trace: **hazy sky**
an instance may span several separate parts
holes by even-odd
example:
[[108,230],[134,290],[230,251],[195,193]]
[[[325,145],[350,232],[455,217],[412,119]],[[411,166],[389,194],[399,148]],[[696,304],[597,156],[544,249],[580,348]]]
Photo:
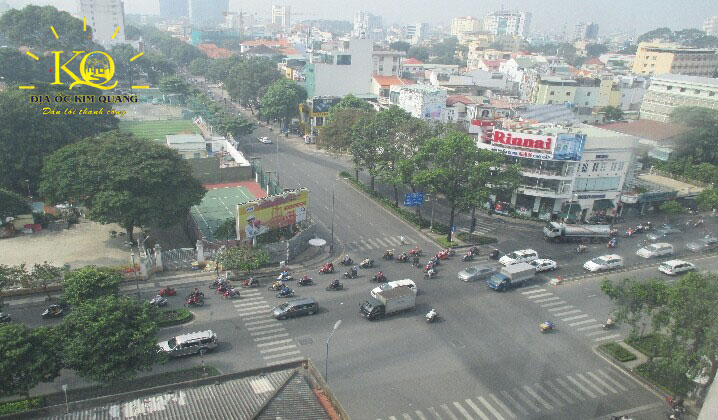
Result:
[[[702,28],[702,22],[706,17],[718,15],[718,1],[714,0],[500,0],[449,0],[445,1],[411,0],[256,0],[250,1],[230,0],[230,9],[257,12],[269,12],[272,4],[286,4],[292,7],[293,21],[297,20],[321,18],[350,20],[356,11],[363,10],[382,16],[386,23],[424,22],[449,25],[452,17],[464,15],[482,16],[493,10],[499,10],[503,6],[507,9],[516,9],[534,13],[532,29],[544,31],[561,31],[566,23],[571,30],[572,23],[583,20],[598,22],[602,33],[636,30],[637,34],[662,26],[668,26],[672,29],[682,29],[690,27]],[[126,13],[159,14],[158,0],[124,0]],[[6,0],[11,6],[20,7],[26,4],[52,4],[61,9],[74,12],[76,8],[76,0]]]

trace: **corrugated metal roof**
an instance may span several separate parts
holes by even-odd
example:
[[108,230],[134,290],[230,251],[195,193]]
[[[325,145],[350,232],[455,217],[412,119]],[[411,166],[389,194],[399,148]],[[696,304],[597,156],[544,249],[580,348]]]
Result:
[[161,393],[112,404],[48,418],[54,420],[140,419],[145,420],[170,420],[181,419],[206,420],[225,419],[240,420],[257,418],[270,419],[284,418],[289,419],[328,419],[327,414],[317,400],[306,380],[295,368],[223,382],[222,383],[181,389],[170,392]]

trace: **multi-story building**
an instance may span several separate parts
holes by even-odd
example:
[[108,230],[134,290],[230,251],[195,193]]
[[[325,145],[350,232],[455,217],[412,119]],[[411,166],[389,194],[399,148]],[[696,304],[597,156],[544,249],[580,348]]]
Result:
[[443,88],[426,85],[391,85],[389,96],[391,103],[400,107],[415,117],[428,121],[437,122],[442,121],[446,106],[447,96],[447,90]]
[[380,49],[374,48],[372,56],[373,56],[374,69],[373,74],[384,76],[395,76],[402,77],[403,73],[401,62],[406,53],[403,51],[399,51],[387,49]]
[[354,17],[354,24],[352,36],[356,38],[367,38],[376,41],[383,39],[384,35],[383,33],[382,20],[381,16],[376,16],[369,12],[359,11]]
[[592,22],[578,22],[574,27],[573,40],[594,41],[598,38],[599,24]]
[[452,36],[457,36],[462,33],[466,33],[477,32],[482,30],[482,23],[481,19],[470,16],[461,17],[453,18],[450,32]]
[[532,14],[528,12],[506,11],[497,11],[486,16],[483,21],[483,30],[487,31],[495,35],[516,35],[526,38],[529,32]]
[[718,79],[712,78],[670,74],[653,77],[650,85],[644,95],[640,110],[640,118],[664,122],[669,122],[672,111],[676,108],[680,107],[695,106],[718,110]]
[[660,75],[668,73],[693,76],[712,77],[718,67],[718,53],[717,49],[683,47],[672,44],[651,43],[641,42],[638,47],[633,65],[633,73],[643,75]]
[[215,24],[224,21],[224,13],[229,10],[229,0],[189,0],[189,17],[192,22],[198,24]]
[[305,85],[309,97],[320,96],[333,96],[342,97],[348,94],[361,95],[369,93],[371,89],[371,83],[373,71],[373,41],[369,39],[340,39],[332,47],[308,51],[309,59],[303,70]]
[[649,83],[647,78],[639,76],[618,76],[617,86],[620,93],[619,107],[624,111],[638,111],[642,102]]
[[703,28],[707,35],[712,36],[718,36],[718,16],[713,16],[708,18],[704,21]]
[[572,79],[563,79],[559,77],[541,77],[535,88],[530,101],[535,104],[575,104],[576,90],[578,82]]
[[160,17],[164,19],[176,19],[185,17],[185,18],[189,16],[189,4],[188,0],[159,0]]
[[412,23],[404,26],[404,37],[409,43],[413,44],[417,44],[429,36],[429,24],[425,23]]
[[283,28],[287,28],[290,26],[291,18],[290,11],[291,13],[291,6],[282,6],[272,5],[271,16],[271,22],[274,24],[279,25]]
[[93,31],[93,40],[103,45],[109,45],[125,42],[125,25],[124,6],[122,0],[78,0],[78,11],[80,18],[86,18],[87,25],[91,27]]
[[494,129],[477,141],[477,147],[502,153],[506,156],[506,162],[521,165],[522,175],[519,187],[508,197],[496,197],[498,201],[508,200],[517,213],[527,216],[537,216],[543,220],[585,219],[593,213],[610,211],[618,205],[623,185],[631,176],[638,139],[634,137],[582,124],[571,127],[549,124],[523,127],[513,123],[504,123],[501,128]]
[[459,75],[459,66],[450,64],[438,64],[424,63],[411,57],[410,59],[404,60],[402,64],[402,68],[404,77],[411,78],[418,81],[423,81],[428,80],[429,76],[427,75],[427,71],[431,71],[437,74],[448,75]]

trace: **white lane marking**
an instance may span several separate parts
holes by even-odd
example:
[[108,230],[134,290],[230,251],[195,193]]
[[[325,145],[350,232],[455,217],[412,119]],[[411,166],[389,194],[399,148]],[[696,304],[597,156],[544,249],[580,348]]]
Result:
[[605,378],[611,382],[616,386],[622,390],[627,392],[627,388],[622,385],[622,384],[611,377],[603,371],[600,369],[596,370]]
[[562,307],[552,308],[548,309],[549,312],[553,312],[555,311],[569,309],[575,307],[572,305],[567,305]]
[[579,313],[583,311],[579,310],[570,310],[572,311],[568,311],[554,314],[556,316],[563,316],[575,313]]
[[553,306],[566,304],[566,302],[564,301],[559,301],[557,302],[553,302],[540,305],[543,308],[551,307]]
[[536,405],[535,407],[534,403],[525,396],[523,394],[519,389],[513,387],[513,391],[525,404],[536,412],[540,412],[540,410]]
[[545,302],[554,301],[560,299],[559,297],[550,297],[552,298],[547,298],[535,300],[534,303],[541,303]]
[[274,320],[274,318],[270,316],[269,312],[260,311],[261,315],[247,316],[241,315],[239,316],[243,316],[243,320],[268,319],[273,320]]
[[286,352],[284,353],[273,355],[268,356],[264,356],[263,359],[272,359],[280,357],[288,356],[298,354],[301,352],[297,350],[297,351]]
[[586,314],[582,314],[584,315],[579,315],[561,319],[561,320],[565,322],[579,319],[586,318],[589,316]]
[[607,394],[607,393],[587,379],[586,377],[581,374],[576,374],[576,376],[587,384],[599,393],[604,396],[608,395]]
[[260,351],[260,354],[268,353],[296,348],[296,345],[292,345],[294,344],[291,345],[283,346],[275,348],[271,348],[263,350]]
[[365,249],[371,250],[375,247],[371,245],[364,240],[362,239],[361,241]]
[[557,407],[563,407],[564,405],[561,401],[554,397],[552,393],[548,392],[545,388],[538,383],[534,383],[534,388],[548,397],[555,404],[559,406]]
[[529,299],[533,299],[541,297],[551,296],[554,294],[549,292],[548,292],[546,293],[542,293],[526,296]]
[[493,394],[489,394],[489,395],[511,418],[516,418],[516,415],[500,400]]
[[374,241],[380,245],[381,247],[386,248],[393,246],[387,242],[386,244],[382,239],[378,238],[374,238],[373,241]]
[[283,340],[279,340],[266,343],[258,344],[255,346],[260,347],[264,347],[269,346],[291,342],[294,340],[292,339],[285,339]]
[[[537,290],[533,290],[521,292],[522,295],[527,295],[541,292],[545,292],[547,290],[545,289],[535,289]],[[538,286],[533,286],[536,287]]]
[[577,331],[581,331],[593,329],[600,328],[603,326],[601,325],[591,325],[593,326],[581,327],[583,328],[578,328]]
[[367,242],[372,245],[373,248],[377,248],[384,247],[373,240],[371,239],[367,239]]
[[412,420],[410,415],[407,413],[403,413],[402,415],[405,420]]
[[585,324],[594,322],[598,322],[594,319],[588,319],[590,320],[585,320],[577,322],[571,323],[570,322],[569,326],[576,326]]
[[491,420],[483,412],[479,407],[475,405],[471,399],[466,399],[465,401],[467,405],[468,405],[484,420]]
[[479,395],[478,399],[497,419],[501,420],[505,420],[505,418],[494,408],[489,403],[486,399]]
[[523,408],[508,392],[504,391],[500,391],[503,396],[508,399],[511,404],[525,415],[529,415],[528,411]]
[[250,336],[266,335],[267,334],[275,332],[281,332],[286,331],[286,329],[282,327],[271,330],[254,332],[250,333]]
[[431,412],[434,417],[440,420],[444,420],[443,419],[439,413],[432,407],[430,407],[429,406],[428,411]]
[[[473,420],[473,417],[461,406],[459,402],[453,402],[453,404],[462,415],[468,420]],[[489,420],[488,418],[484,418],[484,420]]]
[[552,406],[550,405],[528,386],[523,386],[524,389],[540,403],[547,409],[552,409]]
[[271,328],[276,328],[281,326],[279,322],[276,322],[276,323],[264,325],[261,325],[253,327],[245,328],[249,331],[254,331]]
[[264,296],[258,296],[256,297],[246,298],[242,297],[241,301],[236,301],[234,304],[235,307],[244,306],[248,303],[255,301],[260,301],[264,300]]
[[[389,245],[396,246],[400,246],[402,245],[400,240],[394,237],[386,237],[385,240],[391,244]],[[405,239],[406,241],[406,238]]]
[[448,408],[446,404],[442,404],[441,407],[451,419],[452,420],[458,420],[458,419]]
[[591,372],[587,372],[587,375],[594,379],[594,380],[605,388],[614,393],[614,394],[618,392],[617,390],[609,385],[599,377],[595,374]]
[[418,410],[415,411],[415,412],[417,416],[418,416],[420,420],[427,420],[422,411]]
[[[266,305],[259,305],[238,309],[237,310],[240,316],[244,314],[254,314],[262,312],[268,312],[269,306],[269,305],[264,304]],[[260,309],[262,309],[262,311],[256,311]],[[259,302],[262,303],[266,303],[264,302]]]
[[287,359],[280,360],[271,362],[272,363],[267,363],[267,366],[272,366],[280,364],[293,362],[297,361],[304,360],[304,356],[298,356],[300,357],[295,357]]
[[545,380],[544,383],[552,389],[555,393],[559,395],[566,401],[570,404],[573,404],[573,400],[569,397],[562,391],[549,380]]
[[268,307],[267,303],[263,298],[262,300],[258,300],[253,302],[248,302],[240,304],[235,304],[234,307],[239,311],[243,311],[247,309],[257,309],[255,308],[262,307],[258,305],[264,305]]
[[[250,312],[246,312],[238,313],[239,316],[242,317],[249,315],[265,314],[262,316],[265,317],[270,315],[270,313],[268,309],[266,309],[262,308],[262,310],[259,310]],[[245,319],[255,319],[258,317],[249,317]]]
[[585,334],[585,336],[589,337],[604,334],[606,334],[606,332],[602,330],[601,331],[597,331]]
[[593,340],[595,342],[601,341],[608,340],[620,337],[620,334],[616,334],[607,336],[604,337],[600,337]]
[[581,401],[585,401],[585,398],[560,378],[556,378],[555,380],[565,389],[568,391],[578,399]]
[[245,326],[255,325],[260,324],[268,323],[276,321],[276,320],[272,318],[267,318],[269,319],[257,320],[259,321],[244,322]]
[[566,378],[570,381],[577,387],[580,389],[587,395],[591,398],[596,398],[596,395],[585,387],[585,386],[571,376],[566,376]]

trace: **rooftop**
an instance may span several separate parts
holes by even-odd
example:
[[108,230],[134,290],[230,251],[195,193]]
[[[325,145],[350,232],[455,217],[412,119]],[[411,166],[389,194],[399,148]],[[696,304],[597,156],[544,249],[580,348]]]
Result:
[[425,92],[427,93],[446,92],[445,88],[438,87],[430,85],[420,84],[415,84],[411,85],[404,85],[400,86],[401,89],[415,91]]
[[168,144],[179,144],[196,143],[200,143],[204,144],[204,138],[199,134],[175,134],[171,135],[166,135],[166,139]]
[[453,95],[447,97],[446,104],[447,106],[451,106],[455,104],[455,103],[472,104],[474,103],[474,101],[465,96],[461,95]]
[[656,76],[652,79],[655,81],[665,81],[680,82],[698,84],[710,85],[718,87],[718,79],[705,77],[684,75],[676,74],[664,74],[659,76]]
[[410,80],[406,79],[402,79],[397,76],[390,76],[372,75],[373,79],[381,86],[402,85],[414,84],[414,82]]
[[408,65],[424,64],[423,62],[417,59],[412,57],[403,61],[403,64]]
[[598,127],[609,130],[642,138],[657,141],[661,141],[671,139],[688,131],[688,127],[678,124],[641,119],[631,122],[618,122],[600,125]]
[[665,190],[676,191],[680,195],[693,195],[702,192],[704,188],[659,175],[651,174],[643,174],[637,175],[637,179],[646,183],[661,187],[660,190]]

